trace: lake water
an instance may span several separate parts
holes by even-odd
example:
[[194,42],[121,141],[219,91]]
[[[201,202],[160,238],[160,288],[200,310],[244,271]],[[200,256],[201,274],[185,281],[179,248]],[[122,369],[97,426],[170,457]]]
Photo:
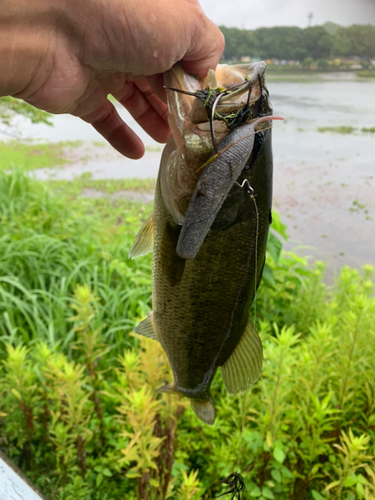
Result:
[[[275,122],[273,131],[274,163],[274,205],[287,225],[290,238],[287,248],[298,247],[299,252],[327,262],[333,275],[344,264],[359,266],[366,263],[375,263],[375,134],[360,132],[361,127],[375,127],[375,80],[357,80],[352,75],[338,74],[320,78],[316,81],[270,81],[268,85],[275,114],[285,117],[285,122]],[[54,141],[79,140],[88,141],[80,153],[71,152],[73,163],[60,168],[52,174],[57,178],[69,179],[86,171],[92,172],[94,178],[156,177],[161,152],[146,153],[143,159],[136,161],[125,159],[108,147],[101,148],[92,146],[92,141],[102,140],[100,135],[86,123],[67,115],[54,117],[54,129],[41,125],[29,127],[21,123],[22,136]],[[124,110],[119,109],[120,113],[137,132],[147,147],[160,146],[144,133]],[[318,133],[318,127],[353,126],[359,130],[351,134]],[[42,171],[37,174],[41,179],[49,176],[51,172]]]

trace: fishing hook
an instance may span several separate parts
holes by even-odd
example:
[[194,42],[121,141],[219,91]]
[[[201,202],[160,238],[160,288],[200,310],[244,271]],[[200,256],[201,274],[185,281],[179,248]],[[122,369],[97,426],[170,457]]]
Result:
[[214,121],[216,107],[219,102],[224,95],[225,95],[227,91],[226,91],[219,94],[218,95],[215,100],[212,107],[210,121],[210,127],[211,137],[215,153],[218,154],[218,148],[215,136],[214,131],[213,125]]
[[[212,107],[210,121],[210,127],[211,137],[215,153],[218,154],[218,149],[216,140],[214,132],[213,124],[215,117],[215,112],[217,106],[224,97],[232,97],[235,92],[228,94],[227,95],[228,89],[220,94],[219,93],[215,100]],[[249,81],[245,84],[242,84],[238,90],[242,91],[247,85],[248,89],[248,95],[246,104],[238,111],[236,115],[236,119],[240,116],[239,121],[236,126],[242,125],[247,119],[249,114],[250,98],[251,94],[252,86]],[[230,129],[234,128],[232,123]]]
[[243,184],[241,184],[236,181],[235,184],[241,188],[244,188],[246,193],[249,194],[252,199],[254,199],[256,196],[254,190],[250,184],[248,179],[244,179],[242,183]]

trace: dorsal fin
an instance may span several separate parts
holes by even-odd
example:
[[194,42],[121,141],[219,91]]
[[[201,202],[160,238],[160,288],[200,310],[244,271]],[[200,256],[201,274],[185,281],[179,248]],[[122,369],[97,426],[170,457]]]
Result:
[[256,382],[260,375],[263,361],[262,344],[258,334],[250,318],[240,341],[228,360],[221,366],[221,373],[226,388],[229,394],[233,395],[239,392],[244,393]]
[[129,252],[129,258],[133,259],[140,256],[147,254],[153,250],[153,238],[154,230],[153,217],[153,213],[143,225],[139,231]]

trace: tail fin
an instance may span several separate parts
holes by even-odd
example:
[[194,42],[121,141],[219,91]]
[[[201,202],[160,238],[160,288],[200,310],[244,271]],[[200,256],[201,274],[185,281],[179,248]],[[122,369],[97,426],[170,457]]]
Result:
[[[213,425],[215,421],[215,409],[212,397],[210,395],[209,398],[205,400],[190,399],[191,406],[197,417],[204,422],[209,425]],[[171,394],[180,394],[176,387],[175,382],[170,383],[157,389],[156,388],[156,392],[161,392]]]
[[215,421],[215,409],[212,397],[211,396],[206,400],[202,400],[190,399],[191,406],[197,417],[204,422],[209,425],[213,425]]

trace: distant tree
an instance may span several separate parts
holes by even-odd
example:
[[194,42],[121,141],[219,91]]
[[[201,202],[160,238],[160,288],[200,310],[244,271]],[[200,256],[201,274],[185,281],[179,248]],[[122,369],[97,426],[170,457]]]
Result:
[[287,59],[293,59],[293,52],[299,45],[300,40],[301,28],[295,27],[276,27],[272,28],[259,28],[253,32],[256,43],[257,55],[264,59],[270,58]]
[[252,33],[246,30],[240,30],[236,28],[228,28],[224,26],[219,26],[224,35],[226,42],[223,57],[228,60],[229,59],[238,59],[243,56],[249,56],[254,55],[255,46],[253,42],[253,37]]
[[371,58],[375,57],[375,26],[370,24],[366,25],[360,25],[356,24],[345,28],[344,27],[340,28],[336,31],[334,42],[334,51],[336,55],[347,56],[355,56],[367,58]]
[[339,24],[329,21],[328,21],[321,26],[330,34],[333,35],[336,33],[337,29],[341,27]]
[[317,67],[319,69],[327,69],[329,65],[329,63],[327,59],[321,58],[316,61]]
[[309,55],[308,51],[305,48],[297,47],[291,51],[291,58],[292,60],[303,61],[306,57],[310,56]]
[[312,57],[307,57],[307,59],[306,57],[302,63],[303,68],[308,69],[310,69],[311,65],[313,64],[314,60]]
[[296,27],[285,27],[259,28],[253,31],[241,30],[234,28],[220,27],[226,39],[224,54],[224,59],[238,59],[243,56],[259,57],[263,59],[275,58],[279,59],[304,61],[309,56],[316,60],[331,58],[335,56],[358,56],[365,59],[375,58],[375,25],[354,25],[347,27],[342,27],[333,23],[327,23],[322,26],[314,26],[303,29]]
[[316,59],[329,57],[334,43],[333,37],[321,26],[315,26],[304,29],[302,33],[300,47],[305,49],[308,53],[310,57]]

